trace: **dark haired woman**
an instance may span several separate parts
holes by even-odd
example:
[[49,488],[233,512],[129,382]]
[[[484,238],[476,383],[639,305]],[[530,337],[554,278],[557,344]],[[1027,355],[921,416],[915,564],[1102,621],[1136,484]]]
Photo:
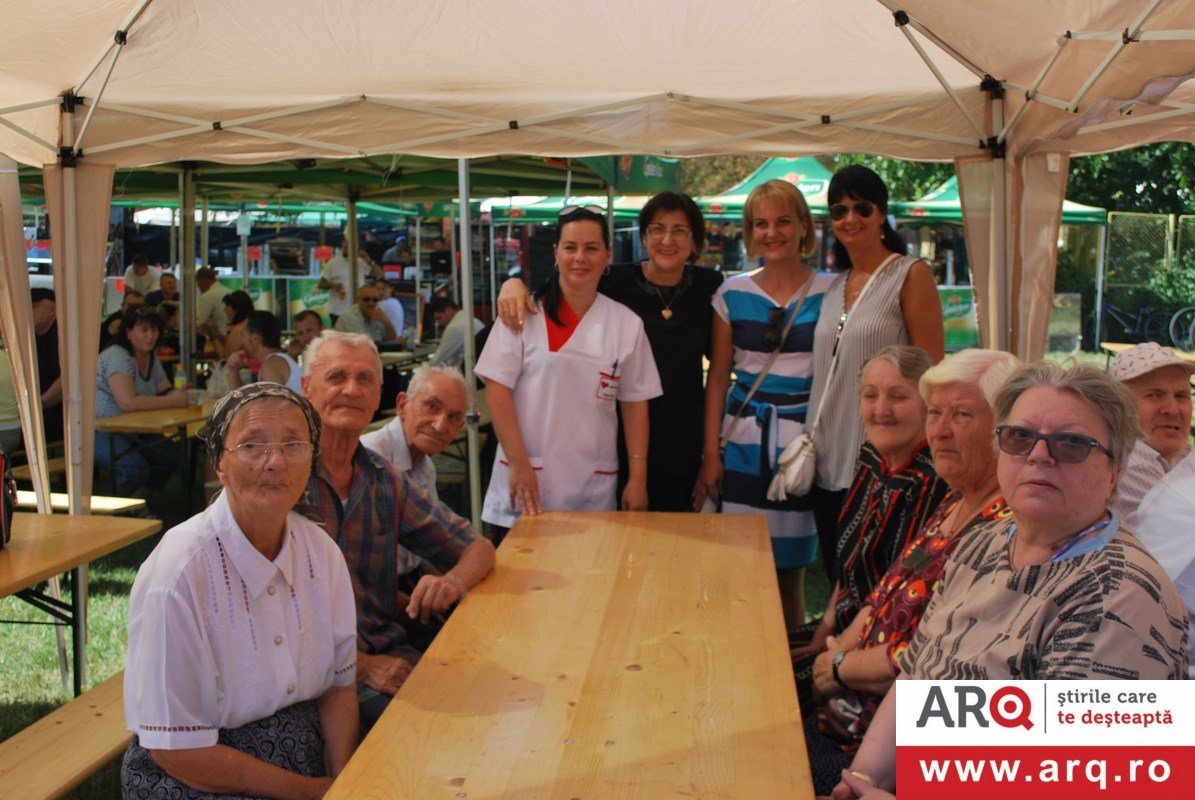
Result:
[[251,297],[242,289],[230,293],[223,298],[224,311],[229,321],[227,332],[222,334],[214,320],[209,320],[207,333],[212,343],[214,351],[219,358],[224,359],[233,353],[243,349],[246,334],[245,324],[254,307]]
[[[96,419],[127,412],[168,408],[180,408],[188,405],[187,391],[171,391],[171,384],[154,352],[163,326],[161,318],[153,308],[141,306],[127,312],[113,343],[98,356],[97,367]],[[116,491],[123,496],[149,484],[154,477],[162,484],[173,473],[178,461],[176,449],[160,436],[133,437],[96,431],[94,456],[97,464],[115,472]]]
[[814,338],[813,386],[809,409],[811,419],[821,407],[816,436],[817,467],[815,485],[810,494],[826,573],[833,576],[838,517],[853,476],[854,462],[864,437],[861,420],[854,406],[857,379],[864,364],[885,346],[911,344],[927,352],[936,364],[944,356],[944,332],[941,306],[932,272],[924,262],[906,254],[906,245],[887,220],[888,190],[879,175],[864,166],[852,165],[835,172],[828,189],[836,265],[842,272],[826,293]]
[[[703,440],[703,358],[710,354],[711,300],[723,278],[718,271],[693,265],[704,249],[706,224],[699,208],[689,196],[667,190],[652,197],[639,212],[638,225],[647,260],[613,266],[597,287],[602,294],[630,308],[641,319],[658,368],[663,394],[649,401],[650,441],[647,479],[650,511],[689,511],[701,461]],[[499,301],[500,316],[507,326],[520,330],[528,294],[522,281],[512,279],[504,284]],[[620,440],[620,485],[627,483],[629,460]]]
[[598,285],[611,258],[605,217],[588,208],[565,208],[560,214],[555,252],[557,273],[535,296],[544,313],[532,317],[520,333],[495,325],[474,371],[486,381],[487,398],[499,444],[481,519],[499,529],[511,527],[521,513],[535,514],[543,510],[612,510],[616,508],[618,403],[621,407],[630,471],[621,500],[623,510],[647,509],[648,421],[647,401],[661,393],[658,373],[640,319],[627,308],[597,293]]

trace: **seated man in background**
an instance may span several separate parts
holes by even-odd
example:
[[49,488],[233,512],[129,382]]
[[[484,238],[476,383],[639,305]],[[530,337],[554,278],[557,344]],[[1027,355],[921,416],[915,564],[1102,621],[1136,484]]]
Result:
[[1136,401],[1139,424],[1146,437],[1136,443],[1117,487],[1116,497],[1112,504],[1129,530],[1137,530],[1135,515],[1144,496],[1169,470],[1193,450],[1188,443],[1192,418],[1191,375],[1195,373],[1195,364],[1184,360],[1171,349],[1149,341],[1127,349],[1115,357],[1109,368],[1109,374],[1128,388]]
[[469,317],[461,312],[461,307],[449,297],[436,296],[430,303],[430,312],[441,330],[440,344],[430,360],[433,365],[447,365],[459,367],[464,363],[465,336],[475,336],[484,329],[484,324],[474,317],[469,327]]
[[136,253],[133,258],[123,277],[125,292],[136,291],[143,297],[159,288],[159,272],[150,267],[148,257],[142,253]]
[[396,331],[397,335],[401,337],[405,327],[404,310],[400,300],[394,296],[394,286],[390,281],[381,279],[373,284],[378,291],[379,301],[378,307],[388,318]]
[[287,349],[287,353],[296,361],[300,359],[309,344],[324,331],[323,319],[317,312],[310,310],[305,310],[298,313],[294,318],[295,334]]
[[[312,342],[305,356],[303,391],[322,420],[317,469],[308,482],[308,494],[315,506],[304,511],[320,522],[339,545],[348,563],[357,602],[358,640],[357,674],[362,723],[369,725],[377,719],[422,654],[410,642],[404,620],[417,619],[426,624],[434,614],[446,612],[494,567],[494,547],[463,519],[442,506],[379,455],[362,446],[360,436],[381,401],[381,363],[375,344],[365,335],[327,331]],[[443,574],[424,574],[409,595],[399,588],[399,547],[427,560]]]
[[239,370],[250,360],[257,361],[260,365],[258,381],[277,383],[301,394],[301,371],[297,362],[281,349],[281,324],[271,312],[256,309],[246,319],[246,336],[244,348],[233,353],[227,358],[229,387],[234,390],[243,384]]
[[40,399],[43,411],[43,425],[47,443],[55,443],[63,438],[63,415],[60,361],[56,315],[56,295],[52,289],[37,287],[31,289],[32,312],[37,354]]
[[158,288],[148,293],[145,298],[145,304],[156,308],[165,303],[172,303],[177,304],[181,302],[178,292],[178,280],[172,273],[164,272],[160,275]]
[[379,307],[379,292],[374,286],[363,286],[357,290],[356,303],[345,311],[337,320],[333,328],[340,332],[366,334],[376,343],[394,341],[398,339],[398,333],[388,317]]

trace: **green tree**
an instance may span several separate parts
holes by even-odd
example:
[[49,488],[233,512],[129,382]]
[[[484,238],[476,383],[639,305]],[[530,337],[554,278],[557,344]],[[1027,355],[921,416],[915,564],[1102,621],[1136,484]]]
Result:
[[1066,196],[1073,201],[1117,211],[1148,213],[1182,214],[1195,212],[1195,143],[1164,142],[1122,151],[1072,159]]
[[890,199],[906,201],[916,200],[939,186],[955,174],[952,162],[915,162],[862,154],[841,154],[832,157],[832,169],[837,170],[849,165],[860,164],[873,170],[882,178],[888,188]]
[[703,157],[681,160],[681,183],[682,191],[692,196],[711,195],[719,193],[739,182],[749,175],[763,163],[764,158],[747,156],[727,156],[723,157]]

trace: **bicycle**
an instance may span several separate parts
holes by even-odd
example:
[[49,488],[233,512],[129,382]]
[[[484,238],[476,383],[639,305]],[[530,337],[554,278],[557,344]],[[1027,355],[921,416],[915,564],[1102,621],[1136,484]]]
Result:
[[1168,328],[1171,340],[1175,348],[1188,351],[1195,350],[1195,306],[1188,306],[1179,310],[1171,317]]
[[1110,333],[1109,321],[1113,321],[1124,331],[1124,337],[1117,341],[1127,341],[1132,343],[1153,342],[1163,342],[1169,333],[1169,326],[1172,316],[1170,312],[1150,306],[1139,307],[1134,314],[1105,300],[1101,307],[1103,332],[1097,330],[1097,340]]

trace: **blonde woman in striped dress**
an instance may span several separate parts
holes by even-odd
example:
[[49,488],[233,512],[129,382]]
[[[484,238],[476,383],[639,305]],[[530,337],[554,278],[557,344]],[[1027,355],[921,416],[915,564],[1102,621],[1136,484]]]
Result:
[[817,470],[814,488],[809,495],[817,525],[824,569],[833,576],[838,519],[864,436],[862,424],[855,407],[856,382],[864,364],[885,346],[911,344],[927,352],[936,364],[945,354],[942,310],[933,276],[926,262],[905,254],[905,244],[887,220],[888,190],[879,175],[864,166],[852,165],[835,172],[828,190],[829,211],[836,240],[834,246],[836,265],[842,270],[825,296],[814,339],[814,380],[810,408],[811,418],[822,408],[817,424]]
[[[803,567],[815,561],[817,541],[807,497],[770,502],[766,496],[780,454],[805,428],[806,410],[813,381],[813,335],[825,292],[836,276],[812,270],[802,262],[816,247],[816,236],[807,202],[794,185],[774,179],[752,190],[744,207],[744,225],[749,255],[763,259],[763,268],[730,278],[715,292],[710,364],[706,394],[704,452],[695,499],[699,503],[707,496],[722,497],[724,513],[764,515],[769,527],[786,623],[791,630],[804,623]],[[799,299],[801,305],[785,335],[780,353],[740,415],[747,393],[779,344],[784,325]],[[719,452],[719,436],[731,425],[735,426],[722,456]],[[730,387],[732,366],[737,381]]]

